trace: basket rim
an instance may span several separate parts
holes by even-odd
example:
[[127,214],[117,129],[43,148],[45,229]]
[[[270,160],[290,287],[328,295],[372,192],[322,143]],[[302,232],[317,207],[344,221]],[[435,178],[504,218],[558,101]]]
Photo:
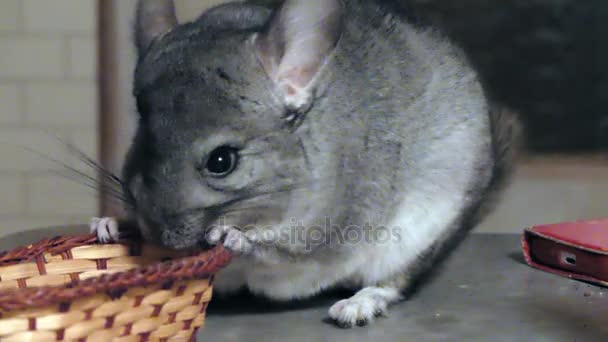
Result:
[[[155,263],[129,270],[99,276],[83,280],[76,280],[61,286],[47,286],[0,290],[0,310],[9,311],[43,307],[66,302],[70,302],[81,297],[94,295],[103,292],[119,297],[129,288],[157,284],[162,284],[168,286],[177,281],[195,279],[213,278],[214,274],[227,265],[232,259],[232,254],[221,245],[210,250],[202,251],[183,257]],[[5,266],[28,262],[33,262],[42,257],[44,253],[60,254],[77,247],[100,244],[97,237],[91,234],[58,237],[41,240],[28,246],[18,247],[12,250],[0,253],[0,266]],[[114,244],[130,246],[142,245],[142,241],[133,241],[118,242]]]

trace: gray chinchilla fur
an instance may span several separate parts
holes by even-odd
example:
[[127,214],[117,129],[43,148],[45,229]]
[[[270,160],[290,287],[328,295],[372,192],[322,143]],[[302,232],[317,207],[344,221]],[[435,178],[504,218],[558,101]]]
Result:
[[125,194],[131,201],[130,214],[144,237],[168,247],[182,249],[223,244],[237,256],[234,262],[216,278],[216,290],[224,294],[243,288],[275,300],[288,300],[312,296],[326,289],[347,286],[359,291],[352,297],[338,302],[329,309],[329,316],[341,326],[364,325],[396,303],[417,279],[438,263],[485,214],[508,176],[514,155],[518,124],[512,112],[491,101],[464,54],[437,31],[411,26],[388,0],[287,0],[274,9],[245,3],[228,4],[209,9],[195,22],[179,24],[170,0],[148,0],[138,3],[136,34],[138,61],[134,86],[140,123],[124,169]]

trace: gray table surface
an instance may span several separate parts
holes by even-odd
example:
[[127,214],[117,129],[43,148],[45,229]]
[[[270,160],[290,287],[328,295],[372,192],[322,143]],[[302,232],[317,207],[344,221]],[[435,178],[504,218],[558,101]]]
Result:
[[[524,264],[518,235],[472,234],[448,261],[438,274],[409,299],[391,308],[388,317],[379,319],[370,326],[340,329],[326,322],[327,310],[332,303],[349,294],[333,292],[305,302],[289,304],[271,304],[245,294],[231,299],[214,298],[209,310],[205,329],[199,333],[198,341],[366,341],[373,340],[408,341],[608,341],[608,289],[564,278],[533,269]],[[49,231],[36,231],[17,234],[0,239],[0,251],[47,237]],[[53,233],[62,234],[75,231],[67,228]]]

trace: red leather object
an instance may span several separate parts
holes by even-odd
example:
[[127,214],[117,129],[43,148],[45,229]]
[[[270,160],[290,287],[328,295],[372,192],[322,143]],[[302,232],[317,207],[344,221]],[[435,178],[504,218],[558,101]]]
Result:
[[549,272],[570,278],[589,282],[608,287],[608,219],[603,219],[534,226],[525,230],[522,237],[523,250],[526,261],[530,266]]

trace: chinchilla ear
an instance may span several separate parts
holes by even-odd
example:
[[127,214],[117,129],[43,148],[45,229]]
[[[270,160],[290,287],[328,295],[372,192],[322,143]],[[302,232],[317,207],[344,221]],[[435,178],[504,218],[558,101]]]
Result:
[[141,56],[149,46],[153,40],[169,31],[178,24],[174,4],[172,0],[139,0],[137,4],[135,30],[135,40],[139,55]]
[[313,98],[316,79],[326,61],[335,48],[341,36],[344,11],[343,5],[340,0],[286,0],[275,12],[265,30],[256,37],[256,49],[267,74],[274,81],[282,96],[286,107],[295,110],[302,110],[310,106]]

